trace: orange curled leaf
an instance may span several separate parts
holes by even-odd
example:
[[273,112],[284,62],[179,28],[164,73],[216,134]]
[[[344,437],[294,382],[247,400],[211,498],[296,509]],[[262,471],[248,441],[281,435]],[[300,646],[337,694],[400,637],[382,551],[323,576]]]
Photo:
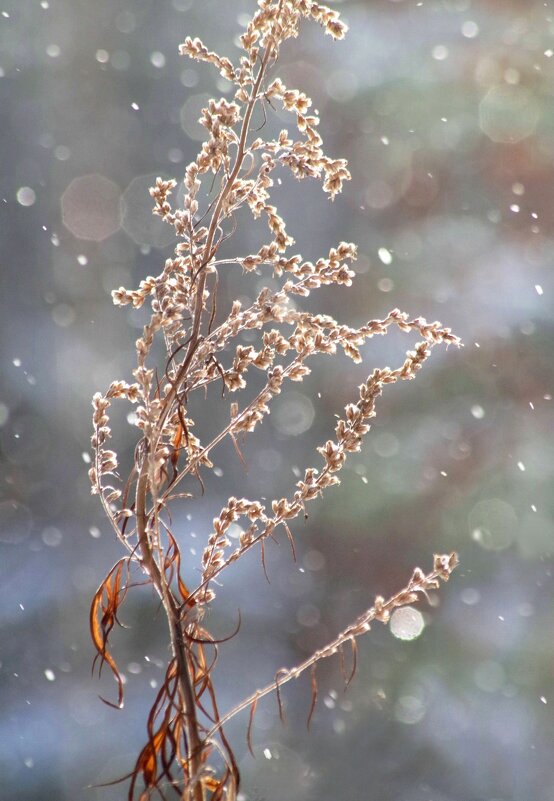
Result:
[[176,430],[172,438],[171,443],[172,448],[171,457],[171,464],[176,471],[178,462],[181,449],[181,445],[184,435],[185,428],[182,421],[180,420],[177,424]]
[[220,783],[215,777],[211,776],[204,776],[201,780],[202,785],[208,790],[213,793],[217,791],[220,787]]
[[195,605],[194,599],[190,597],[191,594],[181,576],[181,555],[179,547],[174,537],[168,529],[167,533],[170,543],[167,549],[165,560],[165,570],[169,571],[168,583],[171,583],[173,576],[173,569],[175,569],[179,591],[182,601],[191,607]]
[[100,657],[99,675],[101,672],[103,664],[107,663],[118,684],[118,699],[117,704],[102,698],[105,703],[116,708],[123,708],[123,682],[115,661],[108,649],[108,642],[109,636],[116,622],[119,623],[117,616],[119,607],[127,591],[127,584],[122,584],[123,570],[125,566],[128,572],[128,558],[126,557],[118,561],[109,572],[95,594],[90,608],[90,628],[92,641],[97,651],[93,664],[93,671],[97,660]]
[[147,790],[156,787],[158,779],[158,754],[166,738],[167,732],[167,723],[165,719],[160,728],[149,742],[143,748],[137,760],[130,784],[129,793],[128,797],[130,801],[134,798],[134,791],[139,774],[142,774],[143,781]]

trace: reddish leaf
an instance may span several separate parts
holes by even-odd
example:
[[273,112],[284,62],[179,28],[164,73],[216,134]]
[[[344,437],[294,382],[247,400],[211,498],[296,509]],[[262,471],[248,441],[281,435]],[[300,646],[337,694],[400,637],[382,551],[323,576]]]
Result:
[[117,705],[102,698],[105,703],[116,708],[123,708],[123,682],[114,659],[108,649],[108,639],[113,627],[118,620],[117,615],[119,607],[125,596],[127,589],[127,584],[122,585],[122,578],[124,566],[128,569],[128,556],[117,562],[101,584],[94,596],[90,611],[90,628],[92,640],[97,652],[93,665],[93,671],[97,659],[100,657],[100,664],[99,673],[101,673],[103,664],[107,663],[113,674],[118,684],[118,698]]

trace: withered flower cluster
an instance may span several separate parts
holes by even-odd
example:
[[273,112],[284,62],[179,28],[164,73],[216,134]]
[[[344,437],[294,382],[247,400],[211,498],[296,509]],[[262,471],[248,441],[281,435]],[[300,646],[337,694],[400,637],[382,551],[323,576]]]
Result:
[[[343,39],[347,29],[337,12],[311,0],[258,0],[258,7],[241,38],[243,53],[238,66],[208,49],[199,39],[186,38],[180,53],[211,64],[236,87],[233,100],[210,100],[200,119],[208,134],[196,159],[186,167],[182,208],[174,208],[170,199],[177,181],[158,179],[151,191],[155,212],[174,228],[180,242],[158,277],[147,276],[136,290],[118,289],[112,293],[115,305],[151,306],[152,314],[136,344],[137,363],[132,384],[118,379],[105,392],[94,395],[92,492],[98,495],[125,553],[103,580],[91,606],[91,633],[100,664],[108,664],[119,686],[117,706],[123,705],[123,680],[109,647],[109,637],[131,582],[131,569],[138,569],[160,598],[169,629],[172,657],[147,721],[147,740],[130,775],[129,799],[176,796],[186,801],[235,801],[240,778],[233,752],[221,726],[235,714],[249,707],[252,719],[259,697],[276,690],[281,712],[280,686],[310,669],[312,677],[312,712],[317,693],[316,664],[337,652],[347,681],[343,646],[349,645],[355,658],[356,641],[374,619],[387,623],[393,608],[411,603],[449,577],[457,562],[456,555],[437,556],[428,576],[417,569],[406,587],[387,601],[377,597],[374,605],[330,643],[296,668],[277,670],[274,681],[222,715],[219,711],[211,677],[218,645],[203,623],[205,607],[214,599],[214,580],[249,550],[258,546],[264,561],[264,542],[281,528],[294,546],[290,523],[329,487],[339,484],[339,473],[350,453],[359,451],[385,385],[413,378],[437,344],[459,344],[449,329],[393,309],[384,320],[372,320],[354,329],[326,315],[301,311],[298,302],[323,285],[351,286],[357,246],[343,241],[315,263],[287,253],[294,242],[270,197],[275,169],[287,167],[296,179],[317,178],[332,201],[351,177],[345,160],[326,156],[310,98],[269,75],[284,41],[297,37],[302,20],[316,20],[333,39]],[[307,470],[290,495],[266,503],[232,496],[213,520],[213,531],[206,536],[197,587],[188,589],[181,575],[182,557],[178,535],[171,530],[170,504],[189,495],[177,489],[187,476],[199,478],[212,467],[212,451],[227,437],[253,432],[269,413],[272,399],[291,381],[300,382],[310,373],[309,361],[316,354],[334,355],[339,348],[356,363],[361,361],[360,346],[373,336],[386,334],[391,326],[421,337],[400,367],[375,369],[359,387],[357,400],[347,405],[331,439],[318,448],[322,463]],[[228,421],[210,442],[200,442],[189,409],[191,395],[199,389],[207,393],[206,410],[211,392],[223,390],[239,400],[253,370],[264,374],[264,387],[249,401],[231,400]],[[218,270],[224,265],[235,265],[246,273],[270,270],[279,289],[264,288],[247,309],[235,300],[225,316],[218,308]],[[136,425],[140,431],[133,467],[125,482],[119,476],[117,454],[108,446],[111,435],[108,412],[115,398],[136,404]],[[236,210],[248,206],[254,218],[266,218],[271,240],[252,255],[217,259],[221,244],[229,235]],[[292,115],[295,131],[282,130],[276,139],[254,138],[252,120],[255,108],[278,103]],[[152,347],[158,339],[167,351],[164,365],[156,364]],[[243,531],[234,549],[227,532],[240,518]],[[237,342],[245,331],[258,332],[258,347]]]

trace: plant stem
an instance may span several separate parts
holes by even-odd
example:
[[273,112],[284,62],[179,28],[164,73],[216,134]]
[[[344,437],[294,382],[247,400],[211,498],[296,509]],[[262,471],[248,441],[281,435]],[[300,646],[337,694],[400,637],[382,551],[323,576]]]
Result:
[[145,450],[136,487],[136,506],[137,532],[143,567],[149,575],[162,602],[169,628],[172,651],[177,664],[179,689],[183,705],[184,726],[186,734],[188,771],[193,783],[191,788],[184,787],[183,801],[205,801],[205,791],[199,779],[202,762],[202,743],[198,727],[193,680],[193,667],[190,659],[189,648],[184,638],[178,606],[169,588],[164,574],[154,558],[148,534],[148,524],[147,499],[149,491],[148,466],[150,454],[154,454],[165,422],[171,410],[179,389],[186,378],[188,370],[199,344],[204,292],[207,276],[206,268],[218,247],[214,242],[225,200],[231,190],[243,164],[252,116],[264,75],[273,51],[273,44],[270,40],[266,47],[260,67],[248,101],[240,135],[234,167],[221,190],[210,222],[202,263],[197,272],[198,280],[196,292],[193,324],[186,355],[167,395],[150,442],[145,442]]
[[[202,745],[198,728],[193,681],[193,669],[190,663],[187,645],[184,640],[178,605],[172,595],[165,578],[154,557],[148,536],[146,503],[148,479],[147,471],[143,469],[137,483],[136,498],[137,530],[140,549],[144,568],[148,573],[162,602],[169,628],[173,656],[176,661],[179,689],[183,706],[183,712],[187,749],[187,760],[189,776],[193,778],[193,788],[184,787],[183,801],[205,801],[205,794],[201,783],[198,779],[200,774]],[[148,454],[144,455],[144,463],[146,463]]]

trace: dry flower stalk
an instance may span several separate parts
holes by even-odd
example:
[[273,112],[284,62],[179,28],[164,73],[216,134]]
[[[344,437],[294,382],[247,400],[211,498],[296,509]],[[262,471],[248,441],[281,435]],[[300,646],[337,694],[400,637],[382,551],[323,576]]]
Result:
[[[116,706],[123,706],[123,682],[107,642],[130,584],[130,568],[137,567],[159,596],[168,623],[172,656],[147,721],[148,739],[130,775],[129,800],[167,797],[170,791],[185,801],[235,801],[240,778],[233,752],[221,726],[235,714],[249,707],[252,719],[258,699],[275,689],[281,709],[280,687],[308,669],[312,674],[312,712],[317,692],[315,669],[320,660],[339,652],[343,668],[343,647],[350,643],[355,657],[356,641],[374,619],[387,623],[393,608],[411,603],[449,577],[457,562],[456,554],[435,557],[434,569],[427,575],[416,569],[407,587],[387,601],[380,599],[331,643],[294,669],[278,671],[273,682],[220,716],[211,678],[219,644],[202,625],[204,609],[214,599],[214,579],[256,545],[264,561],[264,543],[281,525],[295,550],[289,523],[329,487],[337,484],[348,454],[359,451],[385,385],[413,378],[437,344],[460,344],[448,328],[392,310],[387,317],[353,329],[326,315],[311,314],[290,303],[291,296],[305,297],[323,285],[351,286],[357,246],[343,242],[314,263],[286,253],[293,241],[270,197],[274,170],[285,165],[297,179],[318,178],[332,201],[351,177],[345,160],[330,158],[324,153],[316,116],[310,113],[311,101],[303,92],[285,87],[280,78],[268,79],[283,42],[297,36],[302,19],[316,20],[333,39],[342,39],[347,29],[336,11],[309,0],[258,0],[258,7],[241,38],[244,53],[238,66],[210,51],[199,39],[186,38],[180,53],[211,64],[236,87],[233,100],[211,100],[200,117],[208,135],[197,158],[186,169],[183,208],[174,209],[169,198],[177,182],[159,179],[151,190],[155,213],[175,228],[180,242],[159,276],[146,278],[135,291],[120,288],[112,293],[115,304],[139,308],[149,299],[153,313],[136,343],[137,362],[133,383],[114,381],[105,394],[94,395],[92,492],[98,494],[116,535],[126,553],[109,572],[94,597],[91,609],[91,633],[101,665],[107,664],[119,685]],[[169,503],[188,494],[175,491],[182,480],[212,468],[211,452],[224,438],[254,431],[270,410],[271,401],[287,381],[300,381],[311,372],[307,361],[316,354],[335,354],[338,348],[356,362],[361,361],[360,346],[374,335],[385,335],[392,325],[422,338],[398,369],[375,369],[360,386],[358,399],[347,405],[333,437],[318,448],[323,464],[308,468],[292,494],[269,504],[232,497],[215,518],[201,558],[201,580],[192,591],[182,581],[180,544],[170,528]],[[265,373],[265,385],[251,401],[230,403],[230,422],[207,444],[195,436],[188,408],[191,394],[197,389],[241,393],[253,368]],[[280,289],[263,289],[248,309],[236,300],[222,320],[217,304],[218,268],[237,263],[247,273],[269,265]],[[125,399],[136,405],[136,424],[141,432],[133,467],[125,484],[117,476],[118,456],[108,445],[111,435],[108,412],[113,399]],[[248,206],[254,218],[265,217],[272,240],[250,256],[217,260],[220,245],[231,235],[234,215],[240,206]],[[275,140],[254,139],[251,127],[255,107],[278,102],[293,115],[298,135],[283,130]],[[151,352],[155,338],[164,342],[168,358],[160,380]],[[226,532],[237,519],[245,518],[247,527],[233,551]],[[235,342],[244,331],[259,331],[259,348]],[[209,203],[202,195],[203,182],[218,182],[217,194]]]

